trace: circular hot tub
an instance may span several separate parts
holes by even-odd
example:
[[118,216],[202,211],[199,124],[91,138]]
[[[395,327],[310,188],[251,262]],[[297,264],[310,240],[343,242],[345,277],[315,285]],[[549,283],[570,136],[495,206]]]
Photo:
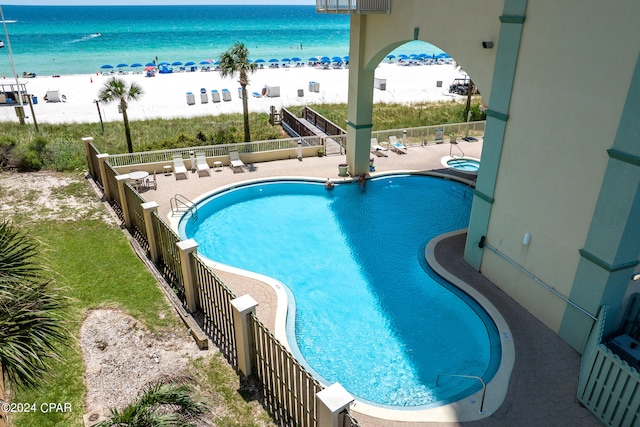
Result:
[[460,172],[472,175],[477,175],[480,165],[480,159],[469,157],[460,157],[444,156],[441,162],[443,166]]

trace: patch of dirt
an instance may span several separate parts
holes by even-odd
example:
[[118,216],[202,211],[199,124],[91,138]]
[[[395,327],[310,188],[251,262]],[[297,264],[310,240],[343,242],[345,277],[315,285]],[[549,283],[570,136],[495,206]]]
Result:
[[85,375],[85,382],[87,389],[85,404],[87,411],[100,410],[108,414],[108,408],[121,408],[135,401],[140,390],[151,381],[163,376],[183,373],[187,371],[188,360],[210,356],[214,350],[202,351],[188,335],[165,335],[161,337],[151,333],[139,322],[132,317],[114,309],[99,309],[89,312],[81,327],[79,339],[86,368]]
[[43,219],[63,221],[86,219],[100,219],[110,223],[115,223],[102,206],[100,201],[84,178],[85,173],[71,174],[65,174],[49,171],[22,173],[12,172],[0,172],[0,220],[6,218],[18,220],[22,223],[28,223]]

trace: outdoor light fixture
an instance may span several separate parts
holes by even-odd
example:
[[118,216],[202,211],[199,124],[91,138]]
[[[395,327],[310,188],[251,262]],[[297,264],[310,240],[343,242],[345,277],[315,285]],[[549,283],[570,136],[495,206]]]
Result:
[[531,234],[528,232],[527,232],[524,234],[523,245],[529,245],[531,237]]
[[640,280],[640,273],[636,273],[634,274],[633,274],[631,278],[633,281],[637,281]]
[[492,41],[483,41],[482,43],[482,47],[486,49],[492,49],[494,46],[494,42]]

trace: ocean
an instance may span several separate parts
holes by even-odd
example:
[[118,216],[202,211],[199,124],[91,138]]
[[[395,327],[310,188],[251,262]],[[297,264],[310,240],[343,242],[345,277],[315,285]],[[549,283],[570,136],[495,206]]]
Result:
[[[214,61],[236,41],[243,42],[249,50],[250,58],[266,60],[297,57],[305,61],[312,57],[349,55],[349,15],[317,14],[314,6],[220,6],[2,6],[17,72],[20,76],[24,72],[40,75],[84,74],[99,72],[104,64],[110,65],[157,62],[200,62],[210,60]],[[438,54],[442,50],[423,42],[411,42],[400,47],[396,52]],[[5,34],[2,30],[0,37],[5,43],[5,48],[0,49],[0,76],[12,76]]]

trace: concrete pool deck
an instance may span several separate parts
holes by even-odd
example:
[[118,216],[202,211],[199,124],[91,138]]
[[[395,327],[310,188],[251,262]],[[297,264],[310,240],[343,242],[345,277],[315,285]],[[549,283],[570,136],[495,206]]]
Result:
[[[509,325],[515,345],[515,360],[504,403],[489,417],[463,424],[477,426],[597,426],[602,424],[589,411],[578,403],[576,396],[580,360],[580,355],[561,339],[487,279],[467,265],[462,258],[465,236],[460,235],[445,239],[436,245],[435,257],[444,268],[482,293],[498,309]],[[176,180],[173,175],[157,175],[157,190],[144,190],[141,194],[145,200],[158,202],[160,216],[171,222],[170,199],[179,193],[193,201],[219,188],[247,181],[280,177],[330,178],[337,182],[343,178],[338,176],[338,164],[343,163],[345,156],[329,156],[277,161],[247,165],[244,172],[234,173],[228,166],[219,171],[210,170],[210,176],[198,177],[198,173],[189,173],[189,179]],[[431,171],[450,173],[441,164],[442,157],[450,155],[451,149],[449,143],[422,147],[412,147],[403,155],[389,152],[388,157],[374,157],[376,170],[372,175],[397,171]],[[256,279],[247,278],[216,268],[216,273],[236,295],[250,294],[258,303],[257,315],[271,330],[275,329],[277,297],[273,288]],[[356,405],[351,412],[363,427],[391,426],[395,427],[446,426],[461,425],[461,422],[421,422],[391,421],[360,414]],[[460,141],[458,145],[466,156],[480,158],[483,141],[471,142]]]

